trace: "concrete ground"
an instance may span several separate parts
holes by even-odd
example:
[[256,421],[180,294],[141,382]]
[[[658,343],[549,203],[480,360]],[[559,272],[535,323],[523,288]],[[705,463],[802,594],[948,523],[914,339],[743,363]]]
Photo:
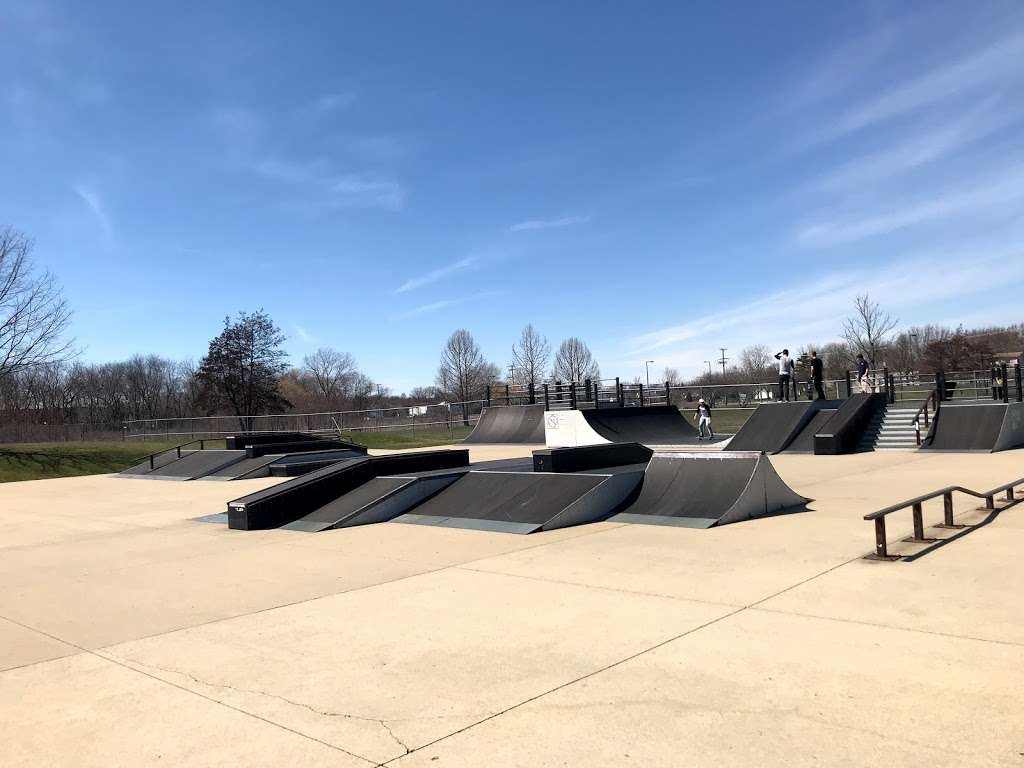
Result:
[[[838,457],[780,456],[771,459],[785,480],[813,501],[811,511],[707,530],[604,523],[527,536],[389,523],[315,534],[286,531],[240,532],[189,518],[223,510],[225,501],[277,481],[269,479],[223,483],[160,482],[99,476],[0,485],[0,763],[4,766],[443,766],[866,766],[1024,766],[1024,506],[999,513],[987,524],[913,562],[881,563],[860,559],[874,547],[866,512],[953,482],[984,489],[1023,475],[1024,451],[999,454],[864,454]],[[474,460],[529,454],[529,447],[473,447]],[[910,533],[909,512],[892,519],[890,540]],[[957,516],[973,522],[986,518],[963,500]],[[929,523],[942,520],[938,505],[925,507]]]

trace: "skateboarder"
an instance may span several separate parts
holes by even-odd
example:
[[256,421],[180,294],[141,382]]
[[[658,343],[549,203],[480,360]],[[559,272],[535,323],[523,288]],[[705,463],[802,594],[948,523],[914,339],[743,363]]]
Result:
[[856,358],[857,380],[860,387],[861,393],[870,393],[871,389],[870,381],[868,376],[869,366],[862,353],[858,353]]
[[703,440],[705,435],[705,426],[707,427],[709,439],[714,439],[714,434],[711,422],[711,407],[702,396],[698,402],[696,416],[694,417],[698,420],[699,426],[699,434],[698,441]]
[[816,351],[811,350],[810,355],[811,379],[816,394],[816,398],[824,400],[825,396],[823,389],[823,361],[817,356]]
[[[790,399],[790,384],[791,376],[795,368],[795,364],[789,356],[789,349],[784,349],[780,352],[775,354],[775,359],[779,360],[779,401],[785,400],[787,403]],[[793,395],[795,399],[797,396],[797,392],[794,385]]]

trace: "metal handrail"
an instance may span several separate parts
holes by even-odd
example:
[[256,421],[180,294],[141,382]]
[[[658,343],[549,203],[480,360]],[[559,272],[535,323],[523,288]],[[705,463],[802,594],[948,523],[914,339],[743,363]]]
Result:
[[936,389],[931,391],[920,408],[919,408],[912,421],[915,428],[916,443],[919,448],[922,443],[920,431],[920,419],[923,413],[926,430],[926,439],[933,429],[929,424],[928,404],[934,400],[932,422],[934,423],[939,411],[941,400],[938,396],[938,390]]
[[924,537],[923,512],[922,503],[942,496],[944,501],[944,520],[940,527],[947,528],[963,527],[955,524],[953,514],[953,493],[958,492],[977,498],[985,500],[985,509],[995,510],[995,495],[1005,491],[1005,500],[1015,503],[1020,500],[1016,498],[1014,491],[1017,486],[1024,485],[1024,477],[983,492],[979,492],[963,486],[954,485],[895,504],[864,516],[864,521],[874,521],[876,546],[873,559],[898,559],[898,556],[889,556],[887,548],[885,518],[889,515],[912,507],[914,535],[903,541],[922,543],[930,541]]
[[151,470],[155,469],[154,462],[155,457],[174,451],[176,452],[177,458],[181,458],[181,449],[188,446],[196,443],[200,444],[200,450],[204,450],[204,443],[212,438],[197,439],[160,451],[148,455],[134,461],[133,464],[141,463],[148,460]]

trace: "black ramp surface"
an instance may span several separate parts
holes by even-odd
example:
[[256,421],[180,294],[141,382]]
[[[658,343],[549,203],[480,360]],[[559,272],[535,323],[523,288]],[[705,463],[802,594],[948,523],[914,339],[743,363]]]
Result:
[[784,449],[816,411],[826,405],[833,408],[837,405],[828,401],[802,401],[786,403],[767,403],[757,407],[730,442],[728,447],[730,451],[763,451],[769,453],[776,453]]
[[286,529],[312,532],[388,521],[408,511],[424,500],[456,481],[468,468],[456,470],[441,470],[408,477],[377,477],[369,481],[300,519],[281,527]]
[[932,440],[924,448],[928,450],[967,451],[990,451],[995,450],[1007,410],[1007,404],[994,403],[982,405],[941,405],[938,413],[935,418],[935,425]]
[[154,456],[152,468],[149,460],[144,461],[120,472],[123,475],[146,475],[155,469],[160,469],[171,463],[179,460],[179,458],[190,455],[196,451],[192,450],[185,450],[181,451],[181,457],[178,456],[176,450],[171,450]]
[[784,450],[784,452],[803,453],[813,453],[815,444],[814,437],[836,413],[836,409],[822,409],[815,413]]
[[622,504],[634,491],[642,476],[642,470],[631,470],[608,474],[553,474],[526,472],[469,472],[443,491],[414,509],[412,513],[396,518],[396,522],[471,528],[516,533],[529,533],[540,530],[547,530],[604,519]]
[[1024,446],[1024,403],[1019,402],[1008,404],[1001,431],[994,450],[1000,451]]
[[299,432],[249,432],[225,437],[226,449],[244,449],[247,445],[258,444],[266,444],[278,442],[292,442],[313,439],[311,434]]
[[601,437],[615,443],[634,442],[649,445],[686,445],[696,443],[698,434],[696,428],[690,424],[676,406],[652,406],[643,408],[612,408],[588,409],[581,412],[586,421]]
[[729,452],[716,454],[700,453],[656,453],[648,466],[638,499],[621,513],[610,518],[614,522],[637,522],[703,528],[760,517],[803,506],[807,500],[788,487],[779,477],[765,455],[753,452]]
[[192,453],[153,472],[149,473],[146,477],[154,478],[186,480],[199,478],[245,459],[245,450],[200,450]]
[[492,444],[510,443],[517,444],[545,444],[545,433],[543,419],[544,405],[522,405],[520,406],[493,406],[485,409],[472,433],[464,439],[463,443]]
[[376,477],[468,466],[468,449],[419,452],[344,460],[232,501],[228,502],[229,527],[233,529],[250,530],[278,527],[300,519]]
[[199,479],[204,480],[230,480],[269,476],[269,467],[275,461],[281,459],[284,455],[266,455],[256,458],[248,458],[222,468]]
[[638,443],[609,443],[598,445],[545,449],[533,451],[533,471],[538,472],[580,472],[616,466],[647,463],[654,452],[649,448]]
[[269,472],[270,476],[292,477],[306,474],[315,470],[328,467],[340,461],[364,457],[363,453],[347,450],[339,450],[335,451],[322,451],[305,453],[289,454],[280,457],[269,466]]

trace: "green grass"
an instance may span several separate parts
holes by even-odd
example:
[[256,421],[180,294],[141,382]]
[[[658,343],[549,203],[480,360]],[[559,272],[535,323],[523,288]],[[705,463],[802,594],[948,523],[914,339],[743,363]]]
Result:
[[[162,441],[154,442],[98,441],[87,442],[0,444],[0,482],[43,479],[116,472],[133,465],[146,455],[173,447],[178,443]],[[207,447],[223,447],[223,441],[212,441]]]
[[[749,417],[754,409],[724,408],[720,408],[712,410],[712,424],[716,433],[727,434],[735,434]],[[688,422],[696,426],[695,415],[696,409],[680,408]]]

